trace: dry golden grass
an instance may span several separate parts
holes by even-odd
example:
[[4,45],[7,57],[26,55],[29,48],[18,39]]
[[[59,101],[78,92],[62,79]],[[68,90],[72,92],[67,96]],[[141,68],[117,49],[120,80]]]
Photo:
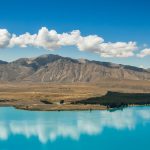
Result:
[[[17,108],[31,110],[93,110],[91,109],[98,110],[96,109],[101,110],[107,109],[106,106],[96,105],[73,105],[69,102],[73,101],[85,99],[93,97],[98,97],[104,95],[109,91],[123,92],[128,93],[150,93],[150,82],[148,81],[132,81],[102,80],[101,82],[97,83],[37,83],[4,83],[0,83],[0,106],[13,106]],[[45,100],[50,102],[53,104],[45,104],[40,100]],[[64,100],[64,104],[60,106],[60,100]]]
[[37,101],[44,99],[45,99],[52,102],[56,102],[61,100],[65,100],[65,102],[69,102],[73,100],[79,100],[91,97],[101,96],[105,94],[108,91],[126,92],[133,93],[150,93],[150,82],[148,81],[130,81],[126,80],[126,81],[109,80],[104,80],[98,83],[38,83],[40,84],[34,83],[1,83],[0,86],[0,99],[6,99],[10,100],[13,99],[18,100],[22,102]]

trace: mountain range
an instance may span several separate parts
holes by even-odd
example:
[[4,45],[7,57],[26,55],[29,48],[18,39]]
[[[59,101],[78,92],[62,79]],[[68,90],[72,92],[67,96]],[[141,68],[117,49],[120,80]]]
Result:
[[74,59],[66,57],[64,57],[56,55],[48,54],[49,55],[44,55],[34,58],[21,58],[15,61],[11,62],[0,61],[0,81],[17,82],[23,81],[36,82],[97,82],[104,79],[108,79],[129,80],[149,80],[150,82],[150,69],[145,69],[127,65],[117,64],[106,62],[95,61],[91,61],[86,59]]

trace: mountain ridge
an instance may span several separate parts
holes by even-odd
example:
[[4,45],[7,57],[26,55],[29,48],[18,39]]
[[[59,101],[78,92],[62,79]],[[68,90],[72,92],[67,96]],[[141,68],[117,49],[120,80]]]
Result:
[[21,58],[11,62],[0,61],[0,81],[20,81],[41,82],[97,82],[100,80],[105,79],[134,80],[150,80],[150,70],[127,65],[117,64],[109,62],[104,62],[92,60],[82,59],[73,59],[68,57],[64,57],[57,55],[49,54],[45,54],[47,55],[42,55],[37,57],[31,58]]

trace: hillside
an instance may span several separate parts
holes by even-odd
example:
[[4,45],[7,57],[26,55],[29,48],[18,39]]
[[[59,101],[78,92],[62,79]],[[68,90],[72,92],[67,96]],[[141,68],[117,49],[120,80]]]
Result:
[[57,55],[48,54],[50,55],[44,55],[34,58],[21,58],[15,61],[9,63],[2,61],[0,61],[0,81],[19,81],[40,82],[97,82],[104,79],[133,80],[150,80],[150,70],[148,70],[131,66],[124,65],[105,62],[94,61],[90,61],[85,59],[74,59],[66,57],[62,57]]

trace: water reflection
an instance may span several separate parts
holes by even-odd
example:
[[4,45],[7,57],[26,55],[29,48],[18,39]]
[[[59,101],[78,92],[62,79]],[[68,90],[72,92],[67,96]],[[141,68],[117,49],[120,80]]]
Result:
[[50,141],[54,141],[59,137],[68,137],[75,140],[78,140],[82,134],[91,135],[95,135],[100,134],[107,128],[112,128],[117,130],[121,130],[126,129],[131,130],[135,129],[137,124],[144,124],[150,121],[150,111],[149,107],[141,107],[137,108],[127,108],[123,110],[119,110],[112,112],[107,111],[77,112],[31,112],[16,110],[12,108],[0,108],[0,140],[8,140],[11,135],[15,136],[16,135],[22,135],[27,138],[31,138],[33,136],[37,137],[41,143],[45,143],[50,140]]

